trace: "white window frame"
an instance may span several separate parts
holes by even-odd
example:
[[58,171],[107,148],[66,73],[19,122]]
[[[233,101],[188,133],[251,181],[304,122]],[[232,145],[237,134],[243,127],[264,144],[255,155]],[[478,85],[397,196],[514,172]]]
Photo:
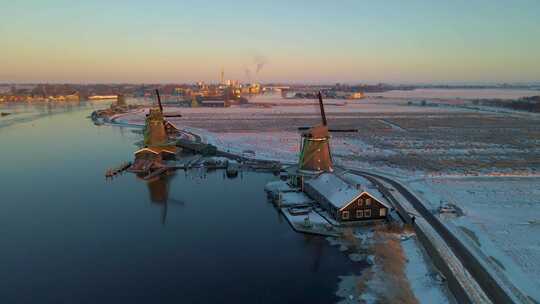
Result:
[[342,211],[342,219],[349,219],[349,211]]
[[362,209],[357,209],[356,212],[356,218],[362,218],[364,217],[364,213]]
[[[368,218],[371,217],[372,211],[371,213],[371,209],[365,209],[364,212],[364,217]],[[369,216],[368,214],[369,211]]]
[[382,217],[386,216],[386,208],[381,208],[379,211],[379,215]]
[[367,198],[366,201],[366,206],[369,207],[371,206],[372,200],[371,198]]

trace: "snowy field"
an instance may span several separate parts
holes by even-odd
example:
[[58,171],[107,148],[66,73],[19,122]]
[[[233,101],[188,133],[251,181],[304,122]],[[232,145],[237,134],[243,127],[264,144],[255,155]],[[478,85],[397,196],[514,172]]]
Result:
[[[358,133],[333,133],[332,145],[335,161],[344,165],[398,173],[403,177],[432,175],[538,175],[540,168],[540,115],[535,114],[525,115],[518,113],[496,113],[446,106],[446,102],[429,101],[437,106],[408,105],[408,100],[368,98],[354,101],[334,100],[325,100],[329,127],[339,129],[357,129]],[[297,160],[300,139],[298,128],[320,124],[319,108],[314,100],[285,100],[276,95],[254,97],[247,106],[235,106],[228,108],[189,108],[165,107],[166,113],[181,113],[183,118],[170,118],[178,126],[192,129],[204,134],[205,139],[223,149],[241,154],[246,152],[260,158],[280,160],[288,162]],[[136,111],[119,117],[117,121],[140,124],[144,123],[144,111]]]
[[467,178],[434,178],[410,182],[409,185],[413,188],[430,203],[433,210],[440,206],[440,202],[453,204],[459,207],[463,212],[464,216],[441,216],[460,237],[468,242],[473,248],[477,248],[491,267],[502,273],[525,294],[540,302],[540,178],[532,177],[471,177]]
[[379,93],[368,93],[367,96],[382,96],[386,98],[404,98],[427,99],[496,99],[515,99],[528,96],[540,95],[540,90],[507,89],[499,89],[487,88],[485,89],[418,89],[406,91],[401,91],[397,90]]

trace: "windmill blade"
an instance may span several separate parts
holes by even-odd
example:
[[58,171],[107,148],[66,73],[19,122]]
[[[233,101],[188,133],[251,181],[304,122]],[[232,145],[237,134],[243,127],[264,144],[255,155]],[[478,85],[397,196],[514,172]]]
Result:
[[322,96],[322,94],[320,90],[317,95],[318,95],[319,102],[321,114],[322,122],[323,126],[327,126],[327,121],[324,108]]
[[[344,133],[349,132],[351,133],[358,132],[358,129],[329,129],[329,132],[338,132],[336,133],[342,132]],[[311,127],[307,127],[303,126],[304,127],[298,127],[298,130],[303,131],[311,129]]]
[[338,132],[347,133],[351,133],[358,132],[358,129],[329,129],[329,132],[335,132],[340,133]]
[[167,212],[168,207],[168,203],[166,200],[162,210],[161,224],[164,225],[166,224]]
[[156,94],[159,107],[161,113],[163,114],[163,109],[160,96],[159,91],[158,89],[155,89]]
[[179,205],[183,205],[181,206],[185,205],[185,202],[183,200],[173,199],[175,198],[170,198],[168,201],[171,203]]

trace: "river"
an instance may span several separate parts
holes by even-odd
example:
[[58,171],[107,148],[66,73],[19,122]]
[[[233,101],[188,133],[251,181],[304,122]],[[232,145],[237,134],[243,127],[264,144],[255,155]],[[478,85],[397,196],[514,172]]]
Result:
[[0,119],[0,196],[0,278],[0,303],[204,303],[329,303],[337,301],[335,294],[340,275],[360,274],[364,265],[352,262],[335,247],[331,247],[324,238],[296,233],[266,199],[263,189],[266,182],[277,179],[272,174],[245,172],[233,180],[224,177],[223,172],[181,171],[150,184],[129,173],[108,181],[104,177],[105,170],[130,159],[140,136],[128,128],[95,125],[87,118],[91,111],[107,104],[81,103],[47,110],[42,107],[25,106],[0,109],[16,113]]

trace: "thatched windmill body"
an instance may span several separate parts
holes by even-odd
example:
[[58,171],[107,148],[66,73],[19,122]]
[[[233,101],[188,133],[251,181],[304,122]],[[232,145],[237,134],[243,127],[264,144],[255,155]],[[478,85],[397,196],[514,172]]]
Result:
[[300,153],[298,167],[299,170],[305,172],[312,172],[316,173],[325,172],[333,172],[333,164],[330,146],[330,137],[322,97],[320,91],[318,94],[322,124],[307,129],[302,127]]

